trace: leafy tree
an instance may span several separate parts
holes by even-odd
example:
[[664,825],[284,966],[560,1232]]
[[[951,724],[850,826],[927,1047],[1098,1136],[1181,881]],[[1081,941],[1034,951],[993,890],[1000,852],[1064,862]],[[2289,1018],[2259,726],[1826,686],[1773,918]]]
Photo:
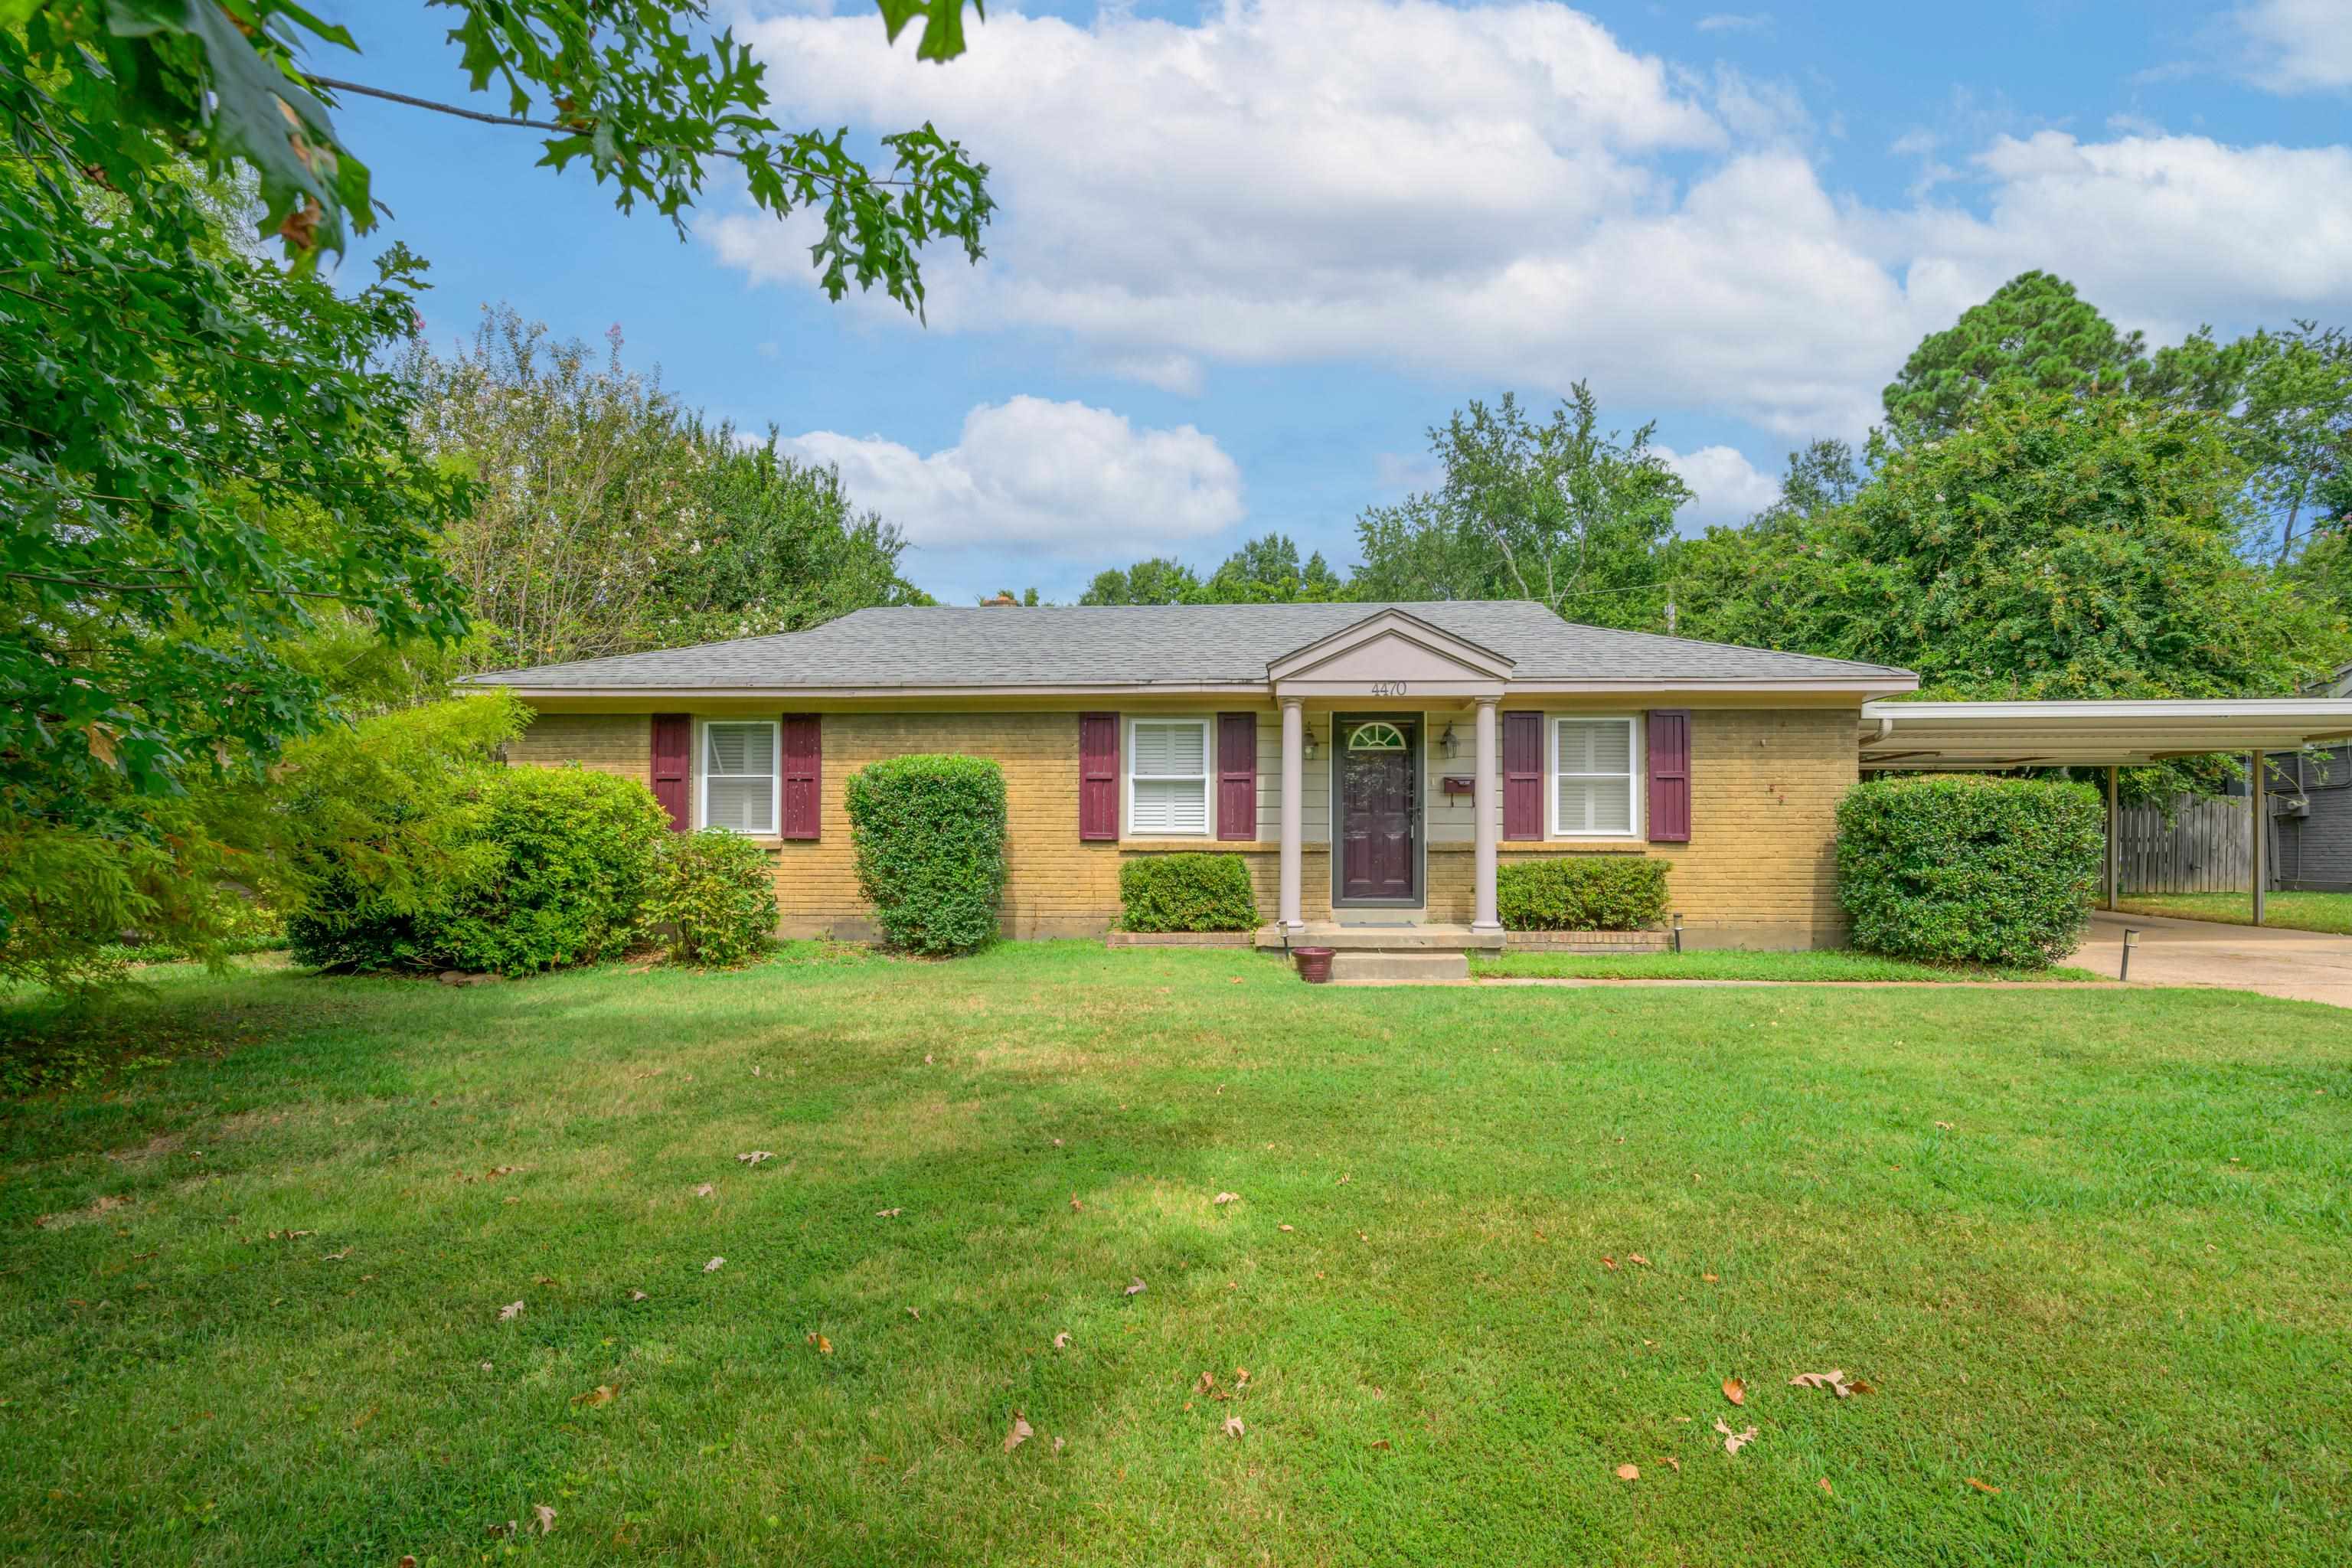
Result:
[[1201,587],[1197,600],[1207,603],[1313,603],[1344,601],[1352,596],[1349,581],[1331,570],[1319,552],[1309,555],[1302,565],[1297,544],[1288,536],[1276,532],[1246,542],[1234,552]]
[[2285,580],[2238,554],[2247,469],[2222,416],[2120,396],[2087,398],[2009,382],[1984,394],[1966,426],[1937,442],[1897,449],[1853,500],[1778,535],[1717,528],[1679,554],[1686,627],[1699,636],[1897,665],[1918,671],[1926,694],[1956,698],[2230,697],[2290,692],[2343,658],[2348,646],[2343,618],[2313,606]]
[[[331,108],[338,94],[362,95],[542,133],[542,163],[559,170],[583,158],[625,212],[646,201],[686,233],[685,213],[724,158],[753,204],[780,218],[808,208],[823,214],[823,234],[811,251],[823,288],[837,300],[853,280],[919,310],[924,292],[916,251],[936,237],[955,240],[976,261],[992,208],[983,168],[929,124],[878,139],[894,163],[878,177],[846,149],[845,131],[785,132],[768,116],[764,68],[727,30],[709,35],[705,0],[428,0],[456,16],[449,32],[475,92],[504,88],[505,116],[432,101],[306,70],[306,47],[359,48],[348,29],[322,22],[293,0],[9,0],[0,20],[23,24],[0,57],[0,70],[56,85],[48,102],[102,135],[113,155],[147,170],[183,154],[218,173],[240,162],[257,173],[262,228],[305,267],[375,226],[367,166],[333,128]],[[921,17],[920,58],[943,61],[963,51],[962,0],[877,0],[888,37]]]
[[2284,331],[2260,331],[2224,345],[2205,329],[2178,346],[2158,351],[2148,381],[2151,390],[2169,402],[2222,412],[2232,419],[2233,443],[2252,468],[2250,494],[2259,512],[2260,537],[2249,542],[2254,552],[2284,563],[2339,510],[2326,498],[2352,471],[2352,334],[2304,319]]
[[1355,595],[1368,600],[1531,598],[1571,619],[1620,627],[1659,626],[1668,591],[1664,547],[1673,535],[1675,511],[1694,498],[1687,486],[1650,446],[1654,426],[1644,425],[1628,436],[1601,428],[1594,395],[1580,382],[1549,420],[1538,425],[1508,394],[1494,407],[1475,401],[1430,435],[1446,474],[1441,489],[1363,512],[1357,526],[1363,563],[1352,579]]
[[1081,605],[1171,605],[1194,602],[1202,589],[1200,580],[1191,569],[1171,559],[1157,557],[1137,563],[1129,569],[1109,568],[1097,574],[1079,599]]
[[1769,531],[1784,530],[1853,501],[1864,484],[1864,471],[1849,442],[1825,437],[1810,443],[1803,450],[1790,453],[1780,497],[1748,521],[1750,527]]
[[2141,333],[2121,333],[2064,280],[2039,270],[2023,273],[2003,285],[1990,299],[1964,311],[1953,327],[1924,339],[1882,396],[1889,427],[1898,440],[1935,439],[1960,426],[1978,399],[1997,384],[2015,380],[2045,391],[2111,391],[2124,388],[2146,364]]

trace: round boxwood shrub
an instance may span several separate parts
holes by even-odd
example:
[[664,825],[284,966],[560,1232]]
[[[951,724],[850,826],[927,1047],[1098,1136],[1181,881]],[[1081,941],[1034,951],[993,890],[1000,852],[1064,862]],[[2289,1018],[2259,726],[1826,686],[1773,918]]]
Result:
[[1258,912],[1253,881],[1242,856],[1227,853],[1182,852],[1148,855],[1130,859],[1121,867],[1122,929],[1132,932],[1206,932],[1250,931],[1257,925]]
[[572,766],[511,768],[489,780],[478,834],[495,851],[495,869],[473,884],[442,931],[449,959],[460,967],[513,974],[594,961],[624,952],[635,941],[661,850],[669,836],[668,817],[642,782]]
[[1864,782],[1853,789],[1839,806],[1837,848],[1842,901],[1850,918],[1853,944],[1866,951],[1930,962],[2032,968],[2050,965],[2074,949],[2085,929],[2102,869],[2105,837],[2102,806],[2090,786],[2062,782],[1939,775]]
[[966,756],[919,754],[881,761],[848,776],[845,799],[860,890],[876,910],[877,922],[889,943],[918,954],[951,954],[978,950],[998,935],[998,908],[1005,879],[1006,797],[1002,772],[993,762]]
[[1504,865],[1496,872],[1497,912],[1504,928],[1514,931],[1636,931],[1656,926],[1667,912],[1666,874],[1671,863],[1642,855],[1548,858]]
[[764,950],[773,938],[778,914],[774,873],[766,852],[748,838],[730,831],[708,829],[689,834],[670,834],[660,847],[654,888],[644,910],[646,922],[660,931],[673,962],[716,966],[741,963]]

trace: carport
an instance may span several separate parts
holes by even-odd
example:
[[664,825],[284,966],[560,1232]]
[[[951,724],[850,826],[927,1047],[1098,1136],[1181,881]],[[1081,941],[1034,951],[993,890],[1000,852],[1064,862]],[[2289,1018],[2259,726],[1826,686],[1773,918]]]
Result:
[[[2245,753],[2252,806],[2265,801],[2263,782],[2266,756],[2352,738],[2352,698],[2296,698],[2224,700],[1868,701],[1861,708],[1860,765],[1864,772],[1969,771],[1997,772],[2027,767],[2086,766],[2105,768],[2107,811],[2106,899],[2112,910],[2119,879],[2116,777],[2118,768],[2214,753]],[[2267,871],[2263,832],[2253,833],[2252,913],[2255,926],[2263,923]]]

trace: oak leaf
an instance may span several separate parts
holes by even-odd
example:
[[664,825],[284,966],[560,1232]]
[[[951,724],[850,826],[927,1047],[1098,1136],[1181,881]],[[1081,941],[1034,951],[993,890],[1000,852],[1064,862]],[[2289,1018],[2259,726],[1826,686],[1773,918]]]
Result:
[[721,1257],[714,1257],[704,1265],[703,1271],[707,1273],[715,1272],[723,1266],[725,1259]]
[[1230,1437],[1239,1440],[1244,1434],[1244,1424],[1239,1416],[1228,1416],[1223,1424],[1222,1430]]
[[1617,1467],[1614,1473],[1619,1479],[1625,1481],[1632,1481],[1639,1479],[1640,1472],[1637,1467],[1631,1463],[1624,1463]]
[[1724,1396],[1734,1405],[1744,1405],[1746,1391],[1744,1382],[1737,1377],[1725,1378],[1722,1386]]
[[1133,1279],[1129,1286],[1125,1288],[1124,1294],[1129,1297],[1137,1295],[1145,1291],[1147,1288],[1146,1283],[1138,1276]]
[[738,1162],[752,1165],[775,1158],[774,1152],[762,1150],[755,1150],[737,1154]]
[[1022,1415],[1016,1410],[1010,1428],[1003,1441],[1003,1451],[1008,1454],[1034,1435],[1034,1429]]
[[570,1403],[575,1406],[597,1407],[610,1403],[616,1394],[616,1389],[611,1385],[600,1385],[593,1389],[573,1397]]
[[557,1513],[551,1507],[542,1504],[534,1506],[533,1512],[537,1529],[542,1537],[552,1532]]
[[1736,1433],[1718,1416],[1714,1424],[1716,1431],[1725,1437],[1724,1447],[1727,1454],[1736,1455],[1742,1447],[1756,1440],[1759,1431],[1752,1424],[1742,1431]]
[[1055,1333],[1053,1342],[1053,1347],[1058,1350],[1068,1348],[1071,1342],[1071,1335],[1066,1331]]
[[805,1337],[805,1342],[814,1347],[820,1354],[833,1354],[833,1346],[829,1339],[821,1333],[810,1332]]
[[715,1195],[715,1184],[709,1183],[705,1183],[698,1185],[694,1190],[697,1196],[708,1198]]
[[525,1303],[520,1300],[499,1310],[498,1316],[499,1321],[510,1321],[521,1314],[525,1309]]
[[1240,1200],[1239,1194],[1231,1192],[1219,1192],[1213,1200],[1214,1205],[1222,1206]]

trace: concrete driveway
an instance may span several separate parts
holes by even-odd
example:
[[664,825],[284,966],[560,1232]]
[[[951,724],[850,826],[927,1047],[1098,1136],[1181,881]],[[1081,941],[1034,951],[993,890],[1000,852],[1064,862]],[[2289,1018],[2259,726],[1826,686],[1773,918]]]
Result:
[[2129,978],[2134,985],[2222,987],[2352,1008],[2352,937],[2102,911],[2095,914],[2088,940],[2068,962],[2111,979],[2117,974],[2125,926],[2139,931]]

